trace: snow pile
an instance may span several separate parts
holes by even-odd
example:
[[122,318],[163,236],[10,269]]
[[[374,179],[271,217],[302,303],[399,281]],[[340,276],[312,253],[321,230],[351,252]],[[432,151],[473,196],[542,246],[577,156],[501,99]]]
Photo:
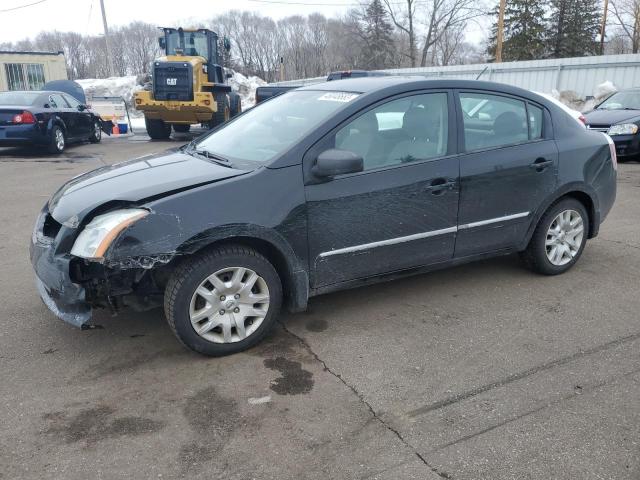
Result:
[[[123,97],[129,108],[132,115],[136,114],[132,104],[132,100],[134,92],[143,88],[139,83],[139,78],[134,75],[120,77],[114,77],[103,79],[89,79],[77,80],[84,90],[86,95],[89,99],[94,96],[104,96]],[[242,106],[243,110],[250,108],[255,104],[255,94],[256,88],[268,84],[263,80],[256,76],[251,76],[247,77],[240,73],[232,70],[227,71],[233,75],[228,81],[234,91],[238,92],[241,98]]]
[[608,96],[617,91],[616,86],[610,81],[608,80],[596,86],[596,87],[591,98],[587,100],[580,98],[576,92],[568,90],[559,92],[556,90],[552,90],[551,96],[570,108],[582,112],[586,112],[591,110]]
[[608,96],[613,93],[617,92],[617,88],[615,86],[611,81],[608,80],[597,86],[593,96],[597,99],[601,99]]
[[123,97],[128,106],[131,114],[133,112],[132,107],[132,100],[134,92],[142,88],[139,84],[135,75],[120,77],[112,77],[104,79],[85,79],[77,81],[82,87],[89,102],[92,96],[100,96]]
[[231,86],[233,91],[238,92],[241,98],[242,107],[243,111],[255,105],[255,92],[257,87],[266,85],[268,83],[256,76],[251,76],[247,77],[241,73],[230,70],[229,71],[233,76],[227,80]]

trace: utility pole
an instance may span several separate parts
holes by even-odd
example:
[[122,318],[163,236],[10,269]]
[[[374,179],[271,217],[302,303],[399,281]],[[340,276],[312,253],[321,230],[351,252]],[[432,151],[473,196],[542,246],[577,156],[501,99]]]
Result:
[[284,81],[284,59],[281,55],[280,59],[279,72],[279,79],[280,81]]
[[607,17],[608,9],[608,0],[604,0],[604,9],[602,23],[601,27],[600,50],[600,55],[604,55],[604,51],[605,33]]
[[501,63],[502,61],[503,38],[504,24],[504,16],[506,4],[506,0],[500,0],[498,21],[496,42],[496,46],[495,63]]
[[114,76],[113,60],[111,54],[109,42],[108,26],[106,16],[105,8],[104,4],[104,0],[100,0],[103,23],[106,52],[108,63],[109,76]]

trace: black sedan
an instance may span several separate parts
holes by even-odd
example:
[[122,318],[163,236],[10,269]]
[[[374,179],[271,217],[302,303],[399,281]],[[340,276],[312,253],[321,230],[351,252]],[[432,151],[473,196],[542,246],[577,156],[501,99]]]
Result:
[[47,148],[50,153],[62,153],[68,143],[81,141],[100,142],[103,126],[99,117],[89,110],[87,106],[66,93],[54,91],[8,91],[0,93],[0,147],[9,146],[38,146]]
[[588,129],[604,132],[611,136],[616,146],[618,158],[621,162],[633,159],[640,159],[640,88],[622,90],[610,96],[591,111],[585,114],[585,122]]
[[170,327],[186,346],[206,355],[222,355],[240,351],[258,343],[275,323],[282,304],[292,311],[305,310],[309,297],[494,256],[518,252],[528,268],[545,275],[563,274],[578,261],[588,240],[596,236],[616,196],[616,154],[609,136],[587,130],[554,103],[526,90],[485,82],[385,77],[338,81],[306,87],[272,98],[181,149],[97,169],[69,181],[52,196],[36,219],[30,255],[42,300],[58,317],[80,327],[88,323],[94,307],[107,307],[114,313],[125,307],[144,309],[163,305]]

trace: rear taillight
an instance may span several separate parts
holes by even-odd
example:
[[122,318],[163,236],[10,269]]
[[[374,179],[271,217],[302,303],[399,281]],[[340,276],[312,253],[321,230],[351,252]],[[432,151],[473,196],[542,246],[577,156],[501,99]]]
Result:
[[35,123],[35,118],[33,114],[28,111],[24,111],[20,114],[15,114],[12,120],[12,123],[17,124],[31,124]]
[[617,156],[616,151],[615,144],[610,136],[604,133],[603,134],[607,139],[607,140],[609,144],[610,151],[613,167],[616,171],[617,169]]
[[586,125],[586,117],[584,115],[580,115],[578,118],[579,121],[584,125]]

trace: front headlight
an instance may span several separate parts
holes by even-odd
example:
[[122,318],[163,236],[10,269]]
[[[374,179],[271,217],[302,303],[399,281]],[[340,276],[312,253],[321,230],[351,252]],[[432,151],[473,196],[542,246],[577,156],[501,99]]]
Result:
[[146,216],[149,212],[143,209],[122,209],[99,215],[92,219],[78,236],[71,251],[71,254],[80,257],[93,260],[102,260],[107,249],[120,232],[136,221]]
[[617,125],[612,125],[608,131],[608,135],[625,135],[634,134],[638,132],[638,125],[634,124],[619,124]]

